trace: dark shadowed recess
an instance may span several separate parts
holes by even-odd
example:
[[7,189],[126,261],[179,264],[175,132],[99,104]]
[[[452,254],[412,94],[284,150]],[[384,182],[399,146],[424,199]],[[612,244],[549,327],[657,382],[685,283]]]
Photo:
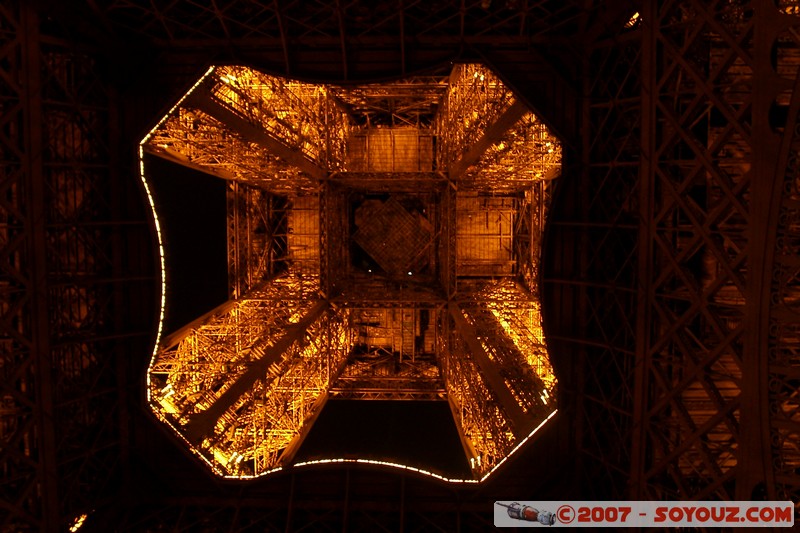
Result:
[[298,462],[316,459],[337,458],[382,460],[424,469],[447,477],[460,478],[470,478],[470,472],[452,415],[446,401],[370,401],[332,400],[327,403],[296,456]]
[[169,334],[227,300],[228,294],[226,226],[226,183],[222,180],[175,164],[156,157],[145,157],[146,176],[153,195],[160,224],[165,251],[166,275],[166,310],[164,333]]

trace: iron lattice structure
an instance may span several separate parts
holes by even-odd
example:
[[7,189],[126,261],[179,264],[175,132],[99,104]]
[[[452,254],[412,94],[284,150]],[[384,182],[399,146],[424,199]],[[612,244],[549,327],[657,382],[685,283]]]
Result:
[[[292,530],[307,527],[372,531],[377,524],[396,524],[398,530],[486,530],[493,499],[716,498],[798,500],[797,224],[798,14],[796,2],[755,0],[620,2],[527,1],[405,2],[380,6],[364,2],[133,2],[118,0],[63,3],[0,2],[2,148],[2,322],[1,524],[14,531],[64,530],[85,514],[84,530]],[[142,414],[140,390],[158,312],[158,275],[146,202],[140,199],[135,144],[210,64],[249,64],[265,72],[329,83],[427,76],[438,64],[483,61],[564,141],[564,166],[543,233],[531,221],[541,209],[517,210],[515,233],[543,243],[543,262],[527,274],[526,288],[540,275],[541,311],[559,385],[559,413],[530,451],[479,492],[375,468],[347,466],[308,467],[244,488],[221,487],[200,476],[177,454],[161,459],[172,447]],[[346,303],[360,295],[331,274],[351,260],[340,246],[346,231],[332,214],[349,201],[342,191],[325,183],[320,198],[322,244],[320,286]],[[269,239],[239,224],[238,233],[265,244],[239,255],[239,295],[285,272],[286,236]],[[261,175],[253,164],[230,171],[231,198],[277,228],[287,224],[288,193],[269,205],[246,197],[261,194],[262,183],[245,184],[242,175],[269,181],[279,172],[301,174],[272,157],[277,168]],[[440,197],[441,239],[456,242],[457,195],[432,174],[424,187]],[[439,251],[435,256],[446,295],[456,294],[455,257]],[[400,294],[365,285],[372,298],[399,302]],[[435,306],[438,296],[414,289],[414,302]],[[532,190],[518,201],[537,206],[548,193]],[[523,257],[537,248],[517,238],[514,252]],[[397,117],[418,124],[414,111]]]
[[[788,39],[797,23],[796,8],[781,4],[725,2],[657,2],[644,5],[640,18],[621,28],[618,38],[591,46],[584,84],[588,100],[584,113],[588,133],[584,141],[584,173],[573,184],[587,192],[582,201],[555,215],[553,234],[584,245],[583,253],[546,265],[544,307],[555,298],[568,298],[578,320],[555,320],[579,331],[580,340],[568,340],[551,329],[549,338],[574,353],[581,398],[581,446],[610,486],[626,486],[630,497],[650,499],[688,498],[757,499],[768,497],[797,501],[797,483],[788,472],[797,461],[788,441],[796,442],[797,415],[785,386],[792,320],[781,309],[776,287],[786,292],[791,284],[772,249],[785,245],[782,202],[793,193],[785,184],[794,117],[791,112],[797,68],[796,41]],[[603,447],[608,431],[624,435],[618,448]],[[566,281],[580,272],[589,277],[582,283]],[[610,197],[617,198],[613,212],[608,211]],[[767,49],[777,43],[772,61]]]
[[[560,169],[560,142],[525,108],[490,70],[476,64],[458,65],[447,77],[421,79],[421,94],[414,94],[415,80],[346,89],[285,80],[240,67],[218,67],[208,72],[142,142],[143,151],[228,180],[230,302],[161,341],[149,370],[148,397],[157,416],[176,431],[220,476],[253,478],[289,465],[330,395],[363,399],[448,399],[475,477],[483,477],[555,411],[556,383],[545,346],[536,294],[522,288],[520,280],[537,290],[528,273],[537,269],[540,249],[530,235],[541,234],[544,203],[530,201]],[[457,190],[455,239],[440,238],[451,219],[440,217],[443,189]],[[270,152],[257,178],[249,175],[251,156],[262,150]],[[442,279],[465,280],[455,293],[443,290]],[[450,256],[445,273],[436,260],[438,255]],[[514,229],[522,229],[523,244],[515,244]],[[345,285],[360,295],[341,297]],[[409,284],[421,290],[422,299],[408,289]],[[392,303],[393,287],[402,294]]]

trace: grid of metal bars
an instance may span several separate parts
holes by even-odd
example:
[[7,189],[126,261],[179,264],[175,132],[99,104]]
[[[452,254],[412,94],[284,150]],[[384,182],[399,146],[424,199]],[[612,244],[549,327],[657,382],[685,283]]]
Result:
[[[272,5],[179,2],[146,5],[121,0],[95,3],[86,9],[113,28],[127,28],[165,46],[195,47],[200,50],[240,46],[246,56],[257,46],[260,54],[289,73],[303,71],[346,78],[375,72],[398,74],[414,61],[406,35],[418,35],[419,46],[448,43],[523,45],[529,55],[532,41],[585,30],[584,62],[580,71],[585,99],[583,135],[567,154],[578,167],[574,197],[584,198],[580,215],[556,209],[555,225],[584,251],[572,262],[569,250],[550,257],[562,263],[545,272],[547,284],[559,287],[564,302],[574,304],[574,366],[589,364],[585,375],[576,370],[578,435],[584,453],[575,459],[581,467],[595,457],[591,475],[604,471],[610,495],[620,496],[630,473],[631,494],[674,494],[679,481],[687,494],[717,493],[751,496],[755,477],[740,463],[720,476],[707,462],[690,471],[689,466],[656,476],[643,445],[644,433],[630,432],[630,419],[645,421],[649,366],[642,364],[638,373],[632,371],[633,353],[646,364],[655,332],[648,327],[651,292],[655,262],[649,244],[656,229],[666,235],[672,229],[649,223],[655,187],[656,115],[681,134],[683,147],[710,150],[709,137],[735,148],[730,132],[748,124],[746,115],[770,118],[783,154],[776,165],[781,185],[774,189],[772,219],[759,210],[750,214],[768,229],[764,245],[747,243],[774,251],[776,269],[767,261],[761,272],[771,288],[765,302],[757,283],[750,283],[744,296],[747,326],[768,342],[762,353],[753,339],[744,342],[743,361],[762,361],[756,354],[769,353],[768,364],[757,373],[741,373],[742,389],[768,391],[764,422],[769,427],[771,460],[762,487],[797,500],[795,379],[797,354],[794,189],[793,84],[797,77],[794,29],[798,13],[795,2],[659,2],[631,26],[626,15],[616,27],[600,3],[527,2],[522,10],[483,9],[478,1],[465,3],[464,10],[440,3],[412,2],[381,17],[345,22],[344,14],[354,14],[363,5],[325,2]],[[41,99],[27,82],[40,71],[38,24],[28,9],[6,1],[2,6],[3,72],[3,145],[8,155],[3,162],[3,295],[4,374],[14,378],[3,382],[4,449],[4,500],[12,503],[4,523],[35,528],[58,523],[80,505],[70,503],[60,512],[52,496],[53,471],[48,454],[46,425],[49,393],[38,392],[44,381],[33,378],[45,350],[33,341],[32,325],[45,323],[37,297],[48,290],[39,277],[27,276],[29,266],[41,274],[45,238],[35,213],[42,210],[44,180],[27,181],[38,163],[32,162],[30,141],[43,120]],[[137,526],[211,527],[220,524],[233,528],[270,522],[276,514],[220,502],[215,511],[188,500],[130,509],[122,524]],[[697,295],[709,290],[717,276],[712,264],[735,271],[736,231],[704,228],[705,222],[691,223],[690,232],[713,237],[703,245],[715,255],[705,263],[699,254],[701,288],[689,286]],[[756,133],[751,146],[716,154],[711,161],[714,172],[761,157],[770,138]],[[760,70],[753,87],[740,89],[723,83],[706,92],[708,66],[729,76],[742,67]],[[669,200],[677,213],[698,199],[681,185],[690,182],[691,164],[659,179],[661,185],[679,183]],[[459,510],[438,513],[408,511],[407,527],[421,523],[453,529],[466,520]],[[694,108],[673,106],[692,91],[684,77],[694,75],[695,99],[710,110],[706,137],[688,121]],[[300,511],[289,504],[285,524],[327,523],[339,528],[341,516],[319,509]],[[717,294],[721,307],[699,300],[702,315],[735,332],[738,317],[725,315],[732,302]],[[356,31],[381,57],[381,64],[356,61],[349,31]],[[675,395],[672,412],[660,410],[666,419],[694,421],[693,415],[678,414],[684,398]],[[88,376],[82,355],[71,355],[66,374]],[[750,91],[758,95],[743,116],[729,113]],[[713,199],[752,209],[732,189]],[[682,261],[676,241],[667,240],[660,257]],[[684,441],[712,459],[724,457],[720,449],[703,450],[702,439]],[[64,292],[59,297],[71,302],[72,293],[91,304],[97,290]],[[669,439],[661,448],[684,460],[691,456]],[[677,61],[676,66],[654,62],[658,45]],[[740,341],[708,342],[709,349],[730,352]],[[369,524],[369,512],[362,509],[350,517],[350,524]],[[303,43],[316,45],[314,61],[300,49]],[[585,21],[602,19],[605,14],[609,32]],[[66,251],[73,245],[58,237],[50,242]],[[712,173],[712,184],[725,184],[728,177]],[[749,180],[752,196],[763,199],[763,192]],[[766,326],[753,323],[750,313],[766,317]],[[777,62],[763,44],[776,42]],[[688,285],[674,264],[670,276]],[[660,295],[664,307],[672,311],[679,308]],[[81,304],[66,304],[84,319]],[[769,77],[771,63],[784,82]],[[719,414],[721,403],[717,398],[708,405]],[[564,317],[554,312],[550,324],[560,324]],[[78,263],[58,259],[64,269]],[[713,241],[714,231],[723,237],[722,245]],[[454,49],[446,49],[439,58],[450,58]],[[682,61],[675,50],[691,52]],[[680,348],[680,338],[675,334],[671,345]],[[444,275],[448,289],[456,282]],[[669,79],[678,71],[685,80]],[[60,54],[77,57],[75,49]],[[84,83],[75,77],[67,85]]]
[[[548,365],[540,325],[537,339],[525,323],[542,321],[538,311],[502,310],[504,297],[535,302],[535,296],[513,285],[485,293],[466,282],[460,292],[465,312],[450,310],[455,331],[429,337],[417,363],[416,311],[406,312],[407,305],[437,308],[428,318],[439,327],[450,325],[434,272],[446,268],[445,279],[516,277],[515,213],[523,204],[511,191],[545,179],[544,160],[558,168],[559,142],[513,98],[512,94],[485,66],[463,65],[455,67],[449,87],[433,120],[438,120],[447,166],[462,165],[457,174],[435,174],[448,191],[469,180],[482,193],[426,194],[402,189],[385,200],[367,199],[351,205],[349,198],[371,194],[370,182],[382,179],[389,191],[395,191],[396,168],[359,173],[351,180],[332,156],[340,139],[354,138],[333,116],[353,118],[355,98],[339,87],[334,101],[327,86],[289,82],[240,67],[212,68],[153,134],[146,136],[145,146],[152,154],[163,155],[164,130],[175,140],[193,136],[195,122],[180,118],[207,115],[226,122],[217,129],[226,132],[206,155],[199,144],[171,143],[169,158],[203,167],[203,161],[221,162],[240,153],[223,149],[229,138],[239,139],[275,153],[320,187],[278,183],[285,174],[263,182],[267,190],[257,191],[254,180],[233,176],[229,189],[229,260],[233,300],[164,341],[150,369],[152,408],[220,474],[235,477],[259,476],[287,462],[324,402],[333,381],[319,380],[345,369],[335,393],[364,398],[441,398],[444,394],[435,365],[441,364],[444,383],[476,477],[488,473],[523,437],[555,409],[555,377]],[[278,369],[294,357],[281,342],[298,321],[305,325],[292,342],[300,346],[311,333],[352,339],[355,329],[345,319],[337,333],[318,329],[314,303],[326,301],[313,293],[306,302],[289,296],[295,284],[314,286],[347,310],[384,309],[383,319],[367,329],[366,345],[386,350],[379,328],[400,324],[401,343],[390,342],[386,355],[410,367],[391,376],[364,361],[321,367],[326,352],[321,346],[308,357],[318,359],[318,368],[279,396],[272,385],[250,379],[251,368],[261,364]],[[377,275],[346,264],[348,240],[358,244],[382,269],[369,292],[370,281],[355,279]],[[521,169],[510,181],[499,169],[509,157],[521,164],[525,150],[530,151],[531,172]],[[277,422],[293,398],[310,400],[294,424]],[[257,283],[271,272],[280,276],[268,284],[269,302],[258,295]],[[525,213],[524,233],[540,231],[541,216]],[[256,439],[245,427],[252,418],[266,424]],[[539,261],[529,238],[522,264]],[[462,170],[486,166],[486,176],[466,178]],[[406,180],[431,181],[432,172],[407,173]],[[474,123],[462,126],[458,114],[467,111]],[[428,295],[409,287],[432,282]],[[395,156],[395,143],[385,144],[381,150]],[[285,258],[267,251],[285,246]],[[420,206],[412,215],[401,202]],[[334,172],[330,181],[322,175],[329,165]],[[439,198],[451,209],[440,215]],[[277,303],[282,292],[292,305]],[[399,299],[391,294],[392,285],[399,289]],[[459,358],[457,346],[469,347]],[[276,191],[296,189],[284,197]],[[364,186],[348,190],[355,181]],[[493,185],[506,194],[498,197]],[[348,150],[368,149],[358,144]],[[279,273],[288,267],[289,278]]]

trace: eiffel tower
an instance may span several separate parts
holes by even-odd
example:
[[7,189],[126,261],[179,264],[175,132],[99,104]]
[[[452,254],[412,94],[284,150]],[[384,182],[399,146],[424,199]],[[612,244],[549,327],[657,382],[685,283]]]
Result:
[[290,465],[329,398],[447,401],[474,480],[481,479],[556,412],[556,382],[542,332],[537,280],[542,231],[550,184],[560,172],[560,143],[490,70],[478,64],[461,64],[445,75],[412,78],[385,84],[347,87],[303,83],[236,66],[211,68],[141,142],[141,151],[227,180],[229,301],[159,341],[148,373],[150,405],[158,417],[172,428],[219,476],[250,478]]

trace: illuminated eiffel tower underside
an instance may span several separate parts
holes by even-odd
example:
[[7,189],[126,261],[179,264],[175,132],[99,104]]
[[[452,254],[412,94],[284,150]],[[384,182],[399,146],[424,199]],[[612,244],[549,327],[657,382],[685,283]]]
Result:
[[540,246],[550,182],[560,174],[561,144],[488,69],[479,65],[459,65],[449,74],[408,79],[390,84],[343,87],[298,83],[239,67],[218,67],[210,70],[142,142],[142,154],[149,153],[227,181],[229,301],[159,341],[148,373],[148,399],[153,410],[220,476],[251,478],[290,464],[328,398],[379,400],[440,400],[448,402],[475,479],[480,479],[555,412],[556,382],[543,339],[537,286]]

